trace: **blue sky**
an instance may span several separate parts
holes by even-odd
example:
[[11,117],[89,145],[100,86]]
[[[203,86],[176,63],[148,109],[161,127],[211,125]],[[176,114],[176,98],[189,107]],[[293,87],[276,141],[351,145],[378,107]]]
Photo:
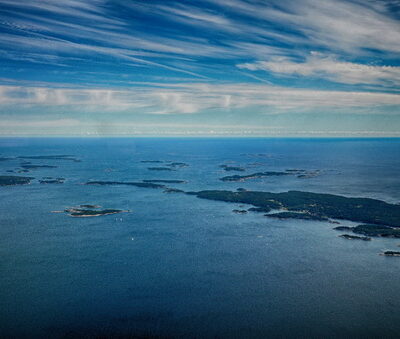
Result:
[[400,0],[395,0],[268,0],[215,0],[181,1],[159,0],[0,0],[0,135],[113,135],[202,136],[400,136]]

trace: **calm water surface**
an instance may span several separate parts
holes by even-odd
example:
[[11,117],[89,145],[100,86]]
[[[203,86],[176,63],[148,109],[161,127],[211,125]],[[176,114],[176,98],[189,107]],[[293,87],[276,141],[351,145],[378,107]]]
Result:
[[[274,220],[252,212],[242,216],[231,212],[241,205],[204,200],[181,194],[164,194],[162,190],[121,186],[82,186],[88,180],[139,181],[145,179],[183,179],[188,183],[168,185],[188,191],[210,189],[235,189],[240,188],[277,192],[296,190],[375,198],[394,203],[400,202],[400,140],[387,140],[226,139],[4,139],[0,141],[0,156],[72,154],[83,162],[55,160],[28,160],[33,163],[56,165],[55,169],[37,169],[25,174],[40,179],[47,176],[67,178],[63,185],[42,185],[35,180],[27,186],[0,187],[0,336],[7,337],[139,336],[153,335],[162,337],[285,338],[396,337],[400,331],[400,259],[378,255],[385,249],[398,250],[400,239],[374,239],[369,242],[343,240],[330,223],[293,220]],[[292,169],[321,170],[321,175],[314,178],[272,177],[241,182],[222,182],[218,178],[236,173],[223,171],[218,165],[229,163],[246,167],[246,173]],[[81,204],[97,204],[107,208],[125,209],[132,212],[93,218],[73,218],[63,213],[51,213]],[[141,163],[141,159],[186,162],[188,167],[168,172],[150,171],[146,168],[162,165]],[[0,161],[0,176],[19,166],[20,160]]]

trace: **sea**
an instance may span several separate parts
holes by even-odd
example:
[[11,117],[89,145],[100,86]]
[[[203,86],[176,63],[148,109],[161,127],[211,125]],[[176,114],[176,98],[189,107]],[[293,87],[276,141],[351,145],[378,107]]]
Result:
[[[400,332],[400,258],[379,255],[385,250],[400,250],[400,239],[375,238],[371,241],[346,240],[329,222],[267,218],[261,213],[236,214],[232,210],[252,207],[239,204],[206,200],[182,193],[166,193],[161,189],[116,185],[83,185],[91,180],[140,182],[144,180],[178,179],[186,182],[166,186],[186,191],[244,189],[272,192],[295,190],[380,199],[390,203],[400,203],[400,139],[163,138],[0,138],[0,157],[13,157],[0,163],[0,175],[30,176],[35,178],[29,185],[0,186],[0,338],[350,338],[397,338]],[[314,176],[299,179],[296,175],[259,178],[238,182],[220,181],[221,176],[242,175],[266,171],[283,171],[287,169],[301,169],[319,172]],[[87,218],[72,217],[63,210],[83,204],[91,204],[130,212]],[[27,173],[11,173],[21,167],[19,156],[38,156],[70,155],[81,161],[45,159],[24,159],[36,165],[54,165],[58,168],[36,168]],[[148,167],[160,167],[169,162],[181,162],[189,165],[169,171],[151,171]],[[45,177],[64,177],[64,184],[42,184],[37,181]],[[228,172],[219,166],[226,164],[246,168],[244,172]],[[354,226],[353,222],[341,221],[341,225]]]

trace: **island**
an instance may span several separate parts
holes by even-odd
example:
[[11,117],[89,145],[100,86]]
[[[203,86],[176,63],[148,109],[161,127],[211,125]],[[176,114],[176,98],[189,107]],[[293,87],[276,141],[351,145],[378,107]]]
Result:
[[173,188],[167,188],[162,192],[165,193],[184,193],[184,191],[179,189]]
[[143,182],[148,183],[173,183],[177,184],[182,183],[186,183],[186,181],[182,180],[176,180],[160,179],[151,179],[147,180],[142,180]]
[[220,165],[219,167],[224,169],[226,171],[237,171],[241,172],[245,171],[245,168],[244,168],[237,166],[224,165]]
[[346,234],[341,234],[343,235],[338,236],[343,238],[345,239],[352,240],[356,240],[371,241],[371,238],[369,237],[362,236],[358,236]]
[[131,182],[111,181],[90,181],[85,184],[87,185],[123,185],[134,186],[144,188],[164,188],[167,186],[158,184],[147,182]]
[[298,178],[311,178],[320,175],[321,171],[319,170],[315,170],[309,171],[301,169],[288,169],[284,171],[273,171],[259,172],[247,175],[240,175],[226,176],[219,179],[225,181],[233,181],[237,182],[240,181],[244,181],[252,179],[257,179],[274,176],[295,176]]
[[42,184],[63,184],[65,182],[65,178],[58,178],[46,177],[41,180],[39,180],[39,183]]
[[312,178],[320,175],[321,173],[321,171],[319,170],[313,170],[315,171],[310,171],[302,173],[297,175],[297,178],[304,178],[302,179]]
[[222,181],[235,181],[235,182],[261,178],[273,176],[279,176],[292,175],[292,173],[288,172],[257,172],[259,173],[255,173],[247,175],[240,175],[226,176],[219,179]]
[[372,224],[362,224],[354,227],[344,226],[335,227],[334,230],[343,231],[350,231],[356,234],[361,234],[366,236],[375,237],[400,238],[400,228],[398,227],[389,226]]
[[400,256],[400,252],[398,251],[394,251],[388,250],[390,251],[385,251],[381,254],[383,255],[388,256]]
[[149,167],[148,170],[155,171],[173,171],[173,169],[169,167]]
[[283,219],[301,219],[305,220],[322,221],[329,221],[329,218],[322,216],[309,213],[288,212],[281,212],[279,213],[265,214],[265,216],[274,218]]
[[35,179],[32,177],[12,176],[0,176],[0,186],[8,186],[19,185],[30,184],[31,180]]
[[232,212],[238,214],[246,214],[247,212],[247,210],[241,209],[233,209]]
[[352,229],[353,233],[367,235],[367,236],[378,237],[383,237],[400,238],[400,228],[396,228],[383,225],[367,224],[362,224],[357,226]]
[[81,205],[77,207],[66,208],[64,211],[73,217],[92,217],[103,216],[107,215],[121,213],[128,212],[130,211],[126,211],[117,209],[106,209],[100,210],[100,206],[94,205]]
[[175,167],[173,168],[180,167],[178,168],[188,167],[189,165],[185,163],[181,162],[171,162],[169,163],[165,166]]
[[324,218],[329,218],[353,221],[367,224],[391,226],[396,227],[400,227],[400,205],[396,204],[391,204],[380,200],[368,198],[353,198],[330,194],[317,193],[298,191],[291,191],[278,193],[255,191],[242,191],[210,190],[195,192],[187,192],[187,194],[196,196],[203,199],[248,204],[258,208],[282,210],[286,211],[306,213]]

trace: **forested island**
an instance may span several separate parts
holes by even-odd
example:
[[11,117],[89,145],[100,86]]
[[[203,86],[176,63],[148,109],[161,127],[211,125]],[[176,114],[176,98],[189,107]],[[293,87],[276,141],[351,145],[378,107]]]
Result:
[[350,231],[357,234],[360,234],[372,237],[383,237],[396,238],[400,238],[400,227],[394,227],[382,225],[370,224],[362,224],[355,227],[343,226],[336,227],[333,229],[340,231]]
[[281,193],[277,193],[254,191],[240,191],[207,190],[196,192],[189,192],[187,193],[203,199],[249,204],[258,208],[262,208],[264,212],[274,210],[282,210],[305,213],[312,216],[323,218],[341,219],[375,225],[382,225],[396,227],[400,227],[400,205],[387,203],[379,200],[367,198],[350,198],[336,195],[297,191],[290,191]]
[[65,209],[64,212],[68,213],[70,216],[75,217],[92,217],[101,216],[120,213],[127,212],[129,212],[117,209],[106,209],[100,210],[100,206],[94,205],[84,204],[86,205],[81,205],[77,207],[73,207]]
[[[300,169],[288,169],[284,171],[270,171],[253,173],[248,175],[238,175],[226,176],[219,179],[222,181],[233,181],[237,182],[240,181],[244,181],[254,179],[258,179],[267,177],[278,176],[295,176],[298,178],[312,178],[317,176],[321,174],[321,170],[309,170],[311,171]],[[229,170],[244,171],[244,169],[239,167],[232,167],[223,165],[219,167],[221,167],[228,171]]]

